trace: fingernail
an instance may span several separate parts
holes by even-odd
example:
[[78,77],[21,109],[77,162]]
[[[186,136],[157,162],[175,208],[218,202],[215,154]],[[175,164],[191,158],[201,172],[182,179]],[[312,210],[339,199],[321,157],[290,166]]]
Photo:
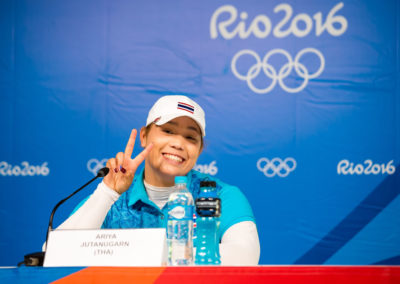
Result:
[[121,171],[124,175],[126,173],[126,169],[122,167],[121,166]]
[[120,170],[118,168],[114,168],[114,172],[116,173]]

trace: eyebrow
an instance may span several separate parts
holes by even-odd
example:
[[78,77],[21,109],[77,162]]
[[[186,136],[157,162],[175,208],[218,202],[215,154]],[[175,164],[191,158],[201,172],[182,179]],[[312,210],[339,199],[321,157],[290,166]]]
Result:
[[[197,128],[193,126],[188,126],[187,129],[192,130],[199,134],[201,134],[201,133],[198,128]],[[171,124],[175,126],[178,126],[178,123],[172,121],[168,121],[170,122],[167,122],[167,124]]]

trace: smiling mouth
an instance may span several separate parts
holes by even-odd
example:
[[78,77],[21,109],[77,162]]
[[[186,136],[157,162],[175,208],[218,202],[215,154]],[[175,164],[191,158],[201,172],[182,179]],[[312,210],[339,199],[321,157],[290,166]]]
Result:
[[168,159],[174,161],[178,162],[180,163],[184,161],[185,159],[179,156],[171,154],[165,153],[163,153],[163,156]]

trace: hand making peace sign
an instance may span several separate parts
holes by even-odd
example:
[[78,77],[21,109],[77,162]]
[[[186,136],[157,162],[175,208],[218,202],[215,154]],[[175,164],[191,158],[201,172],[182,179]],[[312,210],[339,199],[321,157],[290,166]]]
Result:
[[127,144],[124,152],[119,152],[116,157],[108,160],[106,165],[110,170],[107,176],[104,177],[104,181],[106,185],[114,190],[120,194],[128,190],[131,185],[136,171],[138,167],[145,159],[151,150],[153,146],[151,143],[138,155],[133,159],[131,158],[134,146],[137,133],[136,128],[131,131],[130,137]]

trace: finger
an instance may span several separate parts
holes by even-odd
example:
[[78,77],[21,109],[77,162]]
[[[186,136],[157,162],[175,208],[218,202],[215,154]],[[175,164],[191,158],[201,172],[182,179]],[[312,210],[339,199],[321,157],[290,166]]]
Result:
[[129,139],[124,152],[126,157],[131,158],[133,150],[135,144],[136,134],[137,136],[137,131],[136,129],[132,129]]
[[111,171],[118,172],[119,169],[116,167],[116,163],[115,158],[112,158],[108,160],[106,165]]
[[116,173],[119,171],[115,171],[116,167],[116,165],[115,158],[112,158],[108,160],[106,165],[112,172],[105,176],[103,180],[106,185],[110,188],[114,188],[114,183],[113,181],[114,173]]
[[122,167],[124,163],[124,154],[123,152],[119,152],[119,154],[118,152],[115,159],[116,161],[116,166],[119,170],[120,168],[121,167]]
[[140,164],[144,161],[149,154],[153,147],[153,145],[151,142],[142,152],[135,157],[135,159],[131,160],[130,164],[129,166],[131,170],[135,171]]

